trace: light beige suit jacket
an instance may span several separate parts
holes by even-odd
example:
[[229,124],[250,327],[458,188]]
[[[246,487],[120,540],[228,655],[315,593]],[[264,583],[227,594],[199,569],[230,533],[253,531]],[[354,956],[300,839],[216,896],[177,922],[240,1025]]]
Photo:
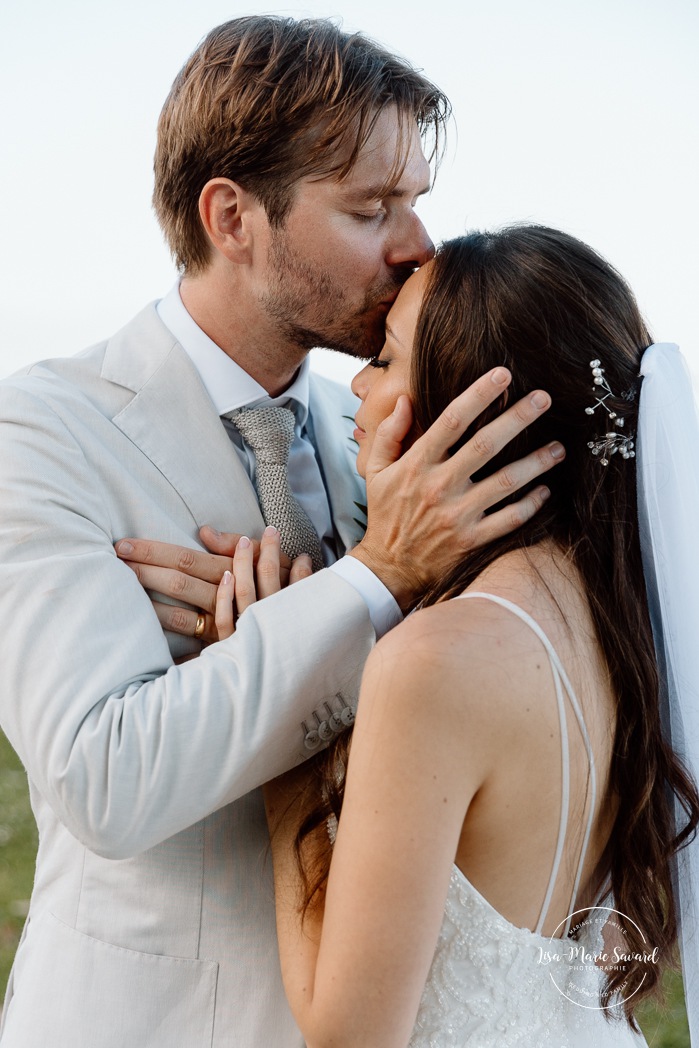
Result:
[[[339,693],[354,702],[362,667],[374,637],[366,605],[350,585],[327,570],[247,610],[232,638],[206,649],[200,658],[175,667],[173,657],[192,651],[195,641],[164,634],[134,574],[116,558],[112,543],[128,534],[194,546],[202,524],[259,537],[264,526],[254,492],[191,362],[150,306],[112,339],[72,359],[47,361],[0,385],[0,723],[26,766],[40,840],[31,909],[7,992],[1,1048],[284,1048],[302,1044],[283,995],[277,956],[271,871],[260,784],[306,757],[303,722]],[[341,553],[360,538],[354,502],[363,498],[347,420],[355,405],[350,393],[314,375],[309,410]]]

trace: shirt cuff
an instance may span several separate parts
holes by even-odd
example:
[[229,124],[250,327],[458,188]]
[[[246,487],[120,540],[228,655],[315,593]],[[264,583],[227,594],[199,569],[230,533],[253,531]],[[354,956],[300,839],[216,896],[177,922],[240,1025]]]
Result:
[[378,639],[403,620],[403,615],[395,599],[386,587],[370,569],[355,557],[345,556],[330,566],[328,570],[333,571],[354,587],[367,605],[374,630]]

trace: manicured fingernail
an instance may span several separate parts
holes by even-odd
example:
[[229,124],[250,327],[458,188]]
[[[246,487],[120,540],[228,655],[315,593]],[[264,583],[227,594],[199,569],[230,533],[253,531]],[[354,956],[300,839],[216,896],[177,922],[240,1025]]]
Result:
[[542,409],[548,406],[550,402],[548,395],[540,391],[536,391],[531,397],[531,402],[534,407],[538,409]]
[[549,450],[552,457],[558,459],[565,457],[565,449],[563,445],[558,442],[552,442],[549,446]]
[[230,585],[232,580],[232,575],[230,571],[226,570],[224,573],[221,581],[223,585]]
[[130,542],[126,541],[120,541],[116,546],[117,555],[126,557],[134,552],[134,547]]
[[551,494],[550,490],[546,487],[541,487],[538,492],[538,497],[543,501],[541,502],[548,500]]
[[504,385],[508,380],[510,376],[508,371],[504,368],[498,366],[491,374],[491,381],[497,385]]
[[239,540],[238,547],[242,549],[246,549],[250,547],[251,544],[249,538],[243,535]]
[[268,525],[265,529],[263,533],[264,536],[272,537],[279,534],[278,530],[274,526]]

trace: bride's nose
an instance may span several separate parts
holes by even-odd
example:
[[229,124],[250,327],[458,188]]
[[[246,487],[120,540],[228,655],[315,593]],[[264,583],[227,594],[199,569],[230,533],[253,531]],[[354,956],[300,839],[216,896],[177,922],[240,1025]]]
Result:
[[352,379],[351,385],[351,389],[355,396],[364,401],[368,392],[369,386],[368,376],[371,370],[368,364]]

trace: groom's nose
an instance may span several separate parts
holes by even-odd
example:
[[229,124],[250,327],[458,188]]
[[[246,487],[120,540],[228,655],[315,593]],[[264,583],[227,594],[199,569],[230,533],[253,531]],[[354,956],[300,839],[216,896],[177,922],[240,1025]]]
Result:
[[422,222],[416,213],[411,210],[401,225],[400,230],[387,249],[385,261],[389,266],[404,268],[418,268],[430,260],[435,255],[435,247]]

